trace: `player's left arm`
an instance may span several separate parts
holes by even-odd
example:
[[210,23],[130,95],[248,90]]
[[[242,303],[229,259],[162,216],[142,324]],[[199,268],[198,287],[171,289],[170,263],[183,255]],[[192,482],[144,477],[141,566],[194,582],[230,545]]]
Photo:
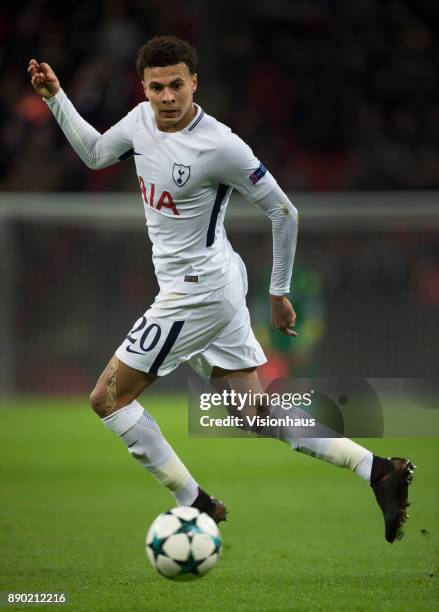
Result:
[[229,132],[221,143],[211,167],[211,173],[222,182],[233,187],[258,207],[270,218],[272,225],[273,251],[273,262],[270,286],[270,300],[272,324],[284,334],[294,336],[298,335],[293,328],[295,324],[296,316],[292,305],[286,296],[289,294],[298,232],[298,212],[271,174],[255,156],[250,148],[235,134]]
[[273,262],[270,286],[271,321],[274,327],[286,335],[297,336],[297,332],[294,331],[296,316],[293,306],[287,297],[290,291],[291,280],[298,233],[298,214],[297,210],[283,191],[276,183],[268,194],[254,203],[259,208],[270,218],[272,225],[273,255]]

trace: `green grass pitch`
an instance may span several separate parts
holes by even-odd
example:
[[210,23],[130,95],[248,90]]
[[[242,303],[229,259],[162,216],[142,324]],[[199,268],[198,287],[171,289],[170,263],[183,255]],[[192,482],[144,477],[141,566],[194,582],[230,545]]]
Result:
[[171,496],[130,458],[124,445],[107,431],[88,408],[86,400],[17,400],[1,402],[1,498],[0,509],[1,567],[0,590],[19,592],[67,592],[71,604],[64,609],[91,611],[184,611],[371,610],[405,611],[437,609],[439,521],[438,508],[439,440],[428,438],[364,440],[371,450],[381,454],[407,455],[419,466],[410,492],[412,504],[404,540],[389,546],[384,540],[382,518],[369,487],[355,475],[294,452],[276,441],[261,439],[204,439],[187,437],[186,397],[145,395],[144,402],[197,479],[210,492],[225,500],[230,510],[230,519],[221,529],[224,543],[223,556],[216,568],[205,578],[189,583],[174,583],[157,575],[149,565],[144,550],[144,539],[148,526],[158,513],[174,505]]

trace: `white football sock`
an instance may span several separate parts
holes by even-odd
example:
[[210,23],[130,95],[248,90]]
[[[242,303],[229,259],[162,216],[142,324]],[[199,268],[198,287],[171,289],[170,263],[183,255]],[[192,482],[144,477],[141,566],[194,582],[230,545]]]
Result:
[[349,468],[365,480],[370,481],[370,477],[372,465],[373,455],[370,451],[347,438],[297,438],[292,446],[297,450],[341,467]]
[[360,462],[355,469],[355,471],[359,476],[365,480],[370,483],[371,477],[373,458],[373,453],[369,451],[363,458]]
[[[276,437],[290,445],[293,449],[341,467],[349,468],[365,480],[370,481],[373,455],[370,451],[347,438],[336,437],[336,432],[330,428],[316,421],[316,425],[314,430],[318,437],[301,437],[300,432],[304,432],[306,428],[294,428],[287,425],[273,428],[267,428],[264,434],[272,437]],[[305,421],[309,419],[309,414],[300,408],[296,407],[287,412],[295,418],[300,418]],[[275,415],[280,416],[280,410]]]
[[162,434],[160,429],[154,418],[135,400],[131,404],[118,410],[110,415],[102,419],[105,426],[121,438],[128,447],[129,453],[163,485],[171,491],[179,505],[191,505],[198,495],[198,485]]

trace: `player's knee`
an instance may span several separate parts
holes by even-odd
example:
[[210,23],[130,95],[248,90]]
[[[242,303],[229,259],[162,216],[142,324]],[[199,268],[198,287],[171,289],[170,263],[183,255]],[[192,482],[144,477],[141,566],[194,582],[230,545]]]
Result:
[[103,388],[98,384],[93,390],[90,396],[90,404],[93,410],[101,417],[106,416],[107,410],[107,393],[105,388]]

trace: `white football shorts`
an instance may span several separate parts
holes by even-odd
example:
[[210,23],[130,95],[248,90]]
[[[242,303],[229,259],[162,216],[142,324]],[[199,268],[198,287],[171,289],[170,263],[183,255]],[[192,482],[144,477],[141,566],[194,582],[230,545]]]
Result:
[[125,364],[135,369],[159,376],[163,376],[169,373],[185,362],[189,363],[202,377],[209,378],[214,365],[229,370],[237,370],[257,366],[266,362],[265,355],[251,328],[249,312],[245,300],[247,285],[245,268],[242,263],[242,270],[230,283],[219,289],[200,294],[159,293],[151,307],[137,320],[124,341],[116,351],[116,356]]

